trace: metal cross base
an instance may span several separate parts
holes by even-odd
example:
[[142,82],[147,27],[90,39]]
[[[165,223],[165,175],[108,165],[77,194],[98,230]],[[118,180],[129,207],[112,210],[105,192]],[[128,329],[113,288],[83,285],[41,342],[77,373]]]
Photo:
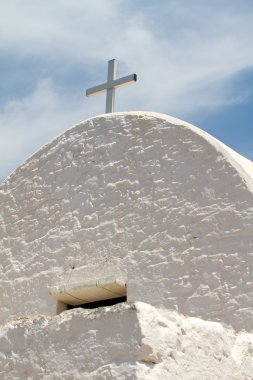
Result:
[[106,113],[110,113],[114,112],[115,100],[115,89],[124,85],[131,82],[136,82],[137,80],[137,76],[136,74],[132,74],[118,79],[116,79],[116,61],[117,60],[113,59],[109,61],[108,62],[108,69],[107,82],[96,86],[86,90],[86,97],[91,96],[106,91]]

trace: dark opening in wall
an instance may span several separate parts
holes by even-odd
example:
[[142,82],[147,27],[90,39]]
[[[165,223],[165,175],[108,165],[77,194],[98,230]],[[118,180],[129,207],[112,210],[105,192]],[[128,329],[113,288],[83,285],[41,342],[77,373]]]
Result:
[[92,309],[100,307],[111,306],[119,303],[126,302],[127,298],[126,296],[122,297],[121,297],[104,300],[94,301],[96,302],[87,303],[75,306],[71,305],[67,305],[67,310],[69,310],[75,308],[81,308],[79,307],[86,309]]

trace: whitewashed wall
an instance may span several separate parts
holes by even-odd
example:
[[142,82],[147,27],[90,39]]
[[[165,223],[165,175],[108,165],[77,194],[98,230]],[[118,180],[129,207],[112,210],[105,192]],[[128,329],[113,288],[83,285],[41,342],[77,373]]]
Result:
[[141,301],[162,307],[177,309],[189,315],[231,323],[234,328],[251,330],[253,325],[252,299],[253,285],[253,180],[249,173],[253,165],[204,132],[179,120],[161,114],[133,112],[99,116],[77,125],[45,146],[16,170],[1,186],[0,289],[0,314],[2,322],[16,316],[44,314],[55,315],[56,303],[49,295],[48,288],[62,281],[69,282],[113,274],[127,281],[129,301]]

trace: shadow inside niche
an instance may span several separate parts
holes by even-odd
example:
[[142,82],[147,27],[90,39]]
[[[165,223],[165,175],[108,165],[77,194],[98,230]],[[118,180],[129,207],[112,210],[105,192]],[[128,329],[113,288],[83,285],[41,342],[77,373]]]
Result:
[[110,306],[127,301],[127,297],[126,296],[122,297],[121,297],[104,300],[94,301],[96,302],[87,303],[75,306],[69,305],[68,304],[66,309],[69,310],[75,308],[81,308],[79,307],[86,309],[92,309],[100,307]]

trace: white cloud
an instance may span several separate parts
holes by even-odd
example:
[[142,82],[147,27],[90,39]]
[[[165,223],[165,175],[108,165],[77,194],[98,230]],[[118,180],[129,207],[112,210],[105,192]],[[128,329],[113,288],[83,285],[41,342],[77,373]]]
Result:
[[21,163],[25,158],[51,139],[68,128],[82,116],[82,110],[79,103],[74,109],[72,104],[68,106],[67,98],[61,98],[58,91],[51,80],[42,80],[30,95],[20,100],[13,100],[7,101],[0,116],[1,133],[0,146],[0,172],[2,176],[6,176],[11,170],[15,169],[17,163]]
[[17,0],[3,0],[1,11],[1,23],[0,29],[1,33],[0,46],[3,48],[15,50],[17,54],[24,55],[37,55],[41,56],[45,54],[54,55],[59,58],[63,58],[67,61],[83,59],[85,57],[96,57],[98,52],[103,48],[102,42],[108,38],[113,28],[109,25],[115,25],[117,5],[111,0],[87,1],[75,0],[75,2],[68,0],[41,1],[25,0],[21,3]]

